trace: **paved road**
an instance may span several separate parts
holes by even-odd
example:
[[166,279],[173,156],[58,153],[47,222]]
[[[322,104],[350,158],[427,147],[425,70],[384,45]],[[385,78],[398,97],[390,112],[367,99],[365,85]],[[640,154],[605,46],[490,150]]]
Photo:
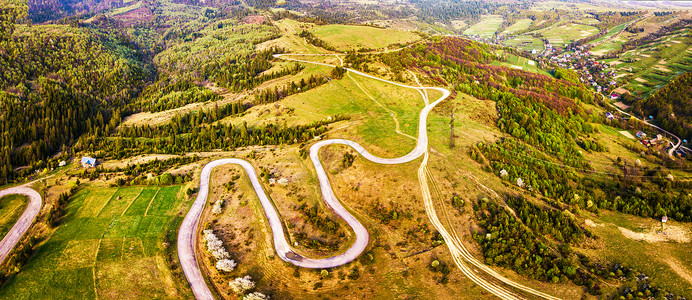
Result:
[[[202,170],[199,194],[181,226],[178,238],[178,252],[183,271],[191,285],[194,294],[197,299],[214,299],[212,294],[205,282],[197,261],[195,253],[196,249],[195,245],[200,217],[208,198],[210,173],[214,167],[227,164],[235,164],[244,168],[262,205],[271,228],[276,252],[285,261],[301,267],[310,268],[331,268],[348,263],[356,259],[366,249],[369,239],[369,234],[363,225],[344,208],[334,193],[327,174],[319,159],[319,152],[322,147],[338,144],[349,146],[356,150],[362,157],[376,163],[392,165],[409,162],[425,154],[425,158],[419,170],[419,175],[427,212],[434,225],[443,235],[457,265],[466,276],[483,288],[502,299],[520,299],[517,295],[504,287],[486,280],[464,263],[469,262],[491,276],[511,286],[539,297],[549,299],[558,299],[551,296],[521,285],[503,277],[478,261],[464,248],[456,234],[450,235],[438,219],[432,206],[430,193],[427,183],[427,167],[428,149],[427,118],[430,111],[439,103],[449,96],[450,92],[444,88],[411,86],[378,78],[346,67],[349,72],[402,87],[415,89],[421,93],[426,104],[420,114],[416,147],[409,153],[399,158],[381,158],[373,155],[356,142],[343,139],[333,139],[316,142],[310,149],[310,158],[316,170],[323,198],[326,204],[351,227],[356,235],[356,240],[352,246],[343,253],[329,258],[319,259],[298,256],[286,240],[284,228],[275,208],[267,196],[252,165],[245,160],[233,158],[216,160],[209,163]],[[429,103],[426,90],[436,90],[441,92],[442,96],[434,102]],[[274,57],[299,62],[335,67],[325,63],[306,61],[284,57],[285,55],[279,54]]]
[[[369,239],[369,235],[365,227],[345,209],[335,195],[330,183],[327,173],[321,163],[318,155],[321,148],[330,145],[339,144],[352,147],[366,159],[381,164],[399,164],[409,162],[419,157],[426,152],[428,143],[427,130],[427,117],[432,108],[450,95],[446,89],[413,87],[391,82],[397,85],[417,89],[439,90],[443,95],[436,101],[425,106],[420,114],[417,146],[409,153],[399,158],[382,158],[374,156],[356,142],[340,139],[324,140],[313,145],[310,149],[310,158],[316,170],[323,198],[328,207],[332,209],[335,214],[345,220],[355,233],[356,239],[353,245],[343,253],[332,257],[321,259],[316,259],[298,256],[286,240],[285,233],[281,220],[274,206],[267,196],[252,165],[245,160],[233,158],[216,160],[209,163],[202,170],[199,192],[197,197],[181,225],[177,243],[179,257],[184,273],[190,284],[197,299],[213,299],[213,295],[207,286],[198,265],[195,243],[201,214],[207,201],[211,171],[218,166],[229,164],[235,164],[243,167],[250,179],[254,190],[260,200],[272,231],[275,250],[280,258],[297,266],[308,268],[331,268],[348,263],[356,259],[366,249]],[[354,70],[354,73],[379,80],[383,80]]]
[[30,227],[32,225],[42,206],[42,199],[39,193],[32,189],[26,186],[17,186],[0,191],[0,198],[8,195],[17,194],[25,195],[30,199],[26,209],[4,238],[0,242],[0,264],[3,263],[11,251],[16,245],[24,234]]
[[[630,117],[641,121],[647,125],[657,129],[677,139],[677,143],[668,151],[668,155],[672,157],[675,150],[680,147],[682,143],[682,139],[675,135],[656,125],[647,122],[646,120],[640,119],[633,115],[622,110],[618,107],[612,104],[608,101],[604,95],[599,93],[605,102],[607,103],[621,113],[630,116]],[[686,147],[682,147],[684,148],[688,150],[690,150]]]

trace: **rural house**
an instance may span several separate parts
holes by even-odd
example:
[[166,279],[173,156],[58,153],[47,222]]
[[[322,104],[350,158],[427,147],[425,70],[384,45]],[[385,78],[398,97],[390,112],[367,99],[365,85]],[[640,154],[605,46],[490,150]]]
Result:
[[81,163],[84,168],[95,167],[96,165],[96,159],[91,157],[82,157],[81,162]]

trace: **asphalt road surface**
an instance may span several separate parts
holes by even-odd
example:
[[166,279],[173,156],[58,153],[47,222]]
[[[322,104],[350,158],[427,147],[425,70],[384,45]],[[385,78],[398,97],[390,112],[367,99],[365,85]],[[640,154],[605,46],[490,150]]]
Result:
[[16,245],[24,234],[30,227],[32,225],[42,206],[42,199],[40,194],[34,190],[26,186],[17,186],[0,191],[0,198],[8,195],[17,194],[25,195],[29,198],[29,202],[25,211],[24,212],[10,230],[0,242],[0,264],[5,261],[5,260],[11,251]]
[[[427,116],[434,107],[449,96],[450,92],[443,88],[410,86],[386,80],[348,68],[349,72],[402,87],[415,89],[421,93],[426,104],[420,114],[416,147],[409,153],[399,158],[382,158],[374,156],[356,142],[343,139],[333,139],[316,142],[310,149],[310,158],[316,170],[323,198],[328,207],[338,216],[345,220],[355,233],[356,239],[353,245],[343,253],[328,258],[316,259],[299,256],[287,242],[284,229],[276,209],[268,198],[252,165],[245,160],[233,158],[216,160],[209,163],[202,169],[199,193],[189,212],[182,223],[178,238],[178,253],[183,270],[197,299],[214,299],[212,294],[205,282],[197,261],[195,243],[199,225],[199,219],[207,201],[211,171],[216,167],[227,164],[235,164],[244,168],[262,205],[272,232],[275,250],[281,259],[297,266],[308,268],[333,268],[353,261],[364,251],[369,241],[369,235],[365,227],[344,208],[334,193],[326,172],[319,159],[319,152],[322,147],[337,144],[349,146],[356,150],[362,157],[376,163],[391,165],[409,162],[425,154],[425,158],[419,170],[419,175],[427,212],[434,225],[443,235],[457,265],[467,277],[483,288],[502,299],[521,299],[518,295],[502,286],[488,281],[478,274],[478,269],[508,285],[541,298],[552,299],[556,298],[516,283],[500,275],[481,263],[466,251],[457,235],[448,233],[436,216],[432,203],[427,181],[427,160],[428,152]],[[429,103],[426,90],[436,90],[442,92],[442,96],[433,103]],[[306,63],[335,67],[334,65],[288,58],[281,54],[273,55],[277,58]],[[479,268],[473,271],[467,263]]]

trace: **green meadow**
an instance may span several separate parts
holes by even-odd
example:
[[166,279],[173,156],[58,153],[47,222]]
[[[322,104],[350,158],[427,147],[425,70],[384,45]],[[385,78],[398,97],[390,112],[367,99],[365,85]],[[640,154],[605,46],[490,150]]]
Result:
[[497,31],[502,23],[504,19],[500,16],[494,15],[488,15],[482,17],[481,21],[470,27],[463,32],[466,35],[477,35],[483,37],[490,37],[494,36]]
[[79,192],[70,200],[65,217],[60,222],[54,234],[38,248],[19,273],[10,278],[0,289],[0,298],[27,299],[142,298],[157,299],[164,298],[169,299],[190,298],[191,294],[184,280],[173,273],[166,260],[167,248],[175,245],[164,245],[167,231],[176,232],[182,217],[178,214],[184,204],[178,194],[180,186],[166,187],[86,188]]
[[396,44],[404,44],[416,41],[422,38],[418,35],[412,32],[389,29],[383,29],[366,26],[344,25],[328,25],[316,27],[312,32],[315,36],[323,40],[332,46],[340,50],[350,50],[363,48],[374,49],[381,49]]
[[9,195],[4,197],[0,198],[0,239],[2,239],[9,231],[14,224],[19,218],[26,208],[28,203],[28,197],[21,195]]

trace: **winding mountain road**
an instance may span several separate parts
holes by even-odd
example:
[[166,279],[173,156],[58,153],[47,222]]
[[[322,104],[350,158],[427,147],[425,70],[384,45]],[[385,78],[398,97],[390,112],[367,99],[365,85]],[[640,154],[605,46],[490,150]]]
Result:
[[42,198],[38,192],[25,185],[5,189],[0,192],[0,198],[8,195],[17,194],[25,195],[29,198],[29,202],[24,212],[10,230],[3,238],[0,242],[0,264],[3,263],[11,251],[16,245],[24,234],[32,225],[42,206]]
[[[211,171],[219,165],[234,164],[241,166],[247,174],[263,208],[271,229],[276,252],[281,259],[300,267],[311,268],[331,268],[346,264],[356,259],[365,249],[369,241],[369,234],[365,227],[344,208],[334,193],[326,171],[320,161],[319,152],[322,147],[339,144],[351,147],[367,160],[380,164],[391,165],[410,162],[424,155],[424,159],[419,170],[419,177],[428,215],[435,226],[443,235],[457,265],[467,277],[486,290],[502,299],[522,299],[516,293],[496,283],[489,282],[464,263],[469,262],[491,276],[515,288],[542,298],[557,299],[551,296],[521,285],[503,277],[478,261],[464,248],[456,234],[451,235],[436,217],[427,182],[427,164],[428,150],[427,117],[431,110],[451,94],[447,89],[434,87],[411,86],[379,78],[347,67],[348,72],[398,86],[417,90],[422,96],[426,104],[420,113],[416,147],[406,155],[396,158],[382,158],[373,155],[358,143],[343,139],[331,139],[318,142],[310,147],[309,156],[315,168],[324,202],[338,216],[345,220],[355,233],[356,239],[353,245],[343,253],[329,258],[317,259],[302,257],[296,253],[286,240],[284,228],[277,211],[265,192],[252,165],[247,161],[235,158],[221,159],[210,162],[202,170],[199,192],[197,197],[182,223],[178,237],[178,253],[183,271],[190,284],[196,299],[213,299],[213,295],[206,283],[198,264],[195,245],[201,215],[207,201]],[[285,57],[287,54],[276,54],[276,58],[331,67],[336,67],[326,63],[307,61]],[[437,90],[443,95],[431,104],[428,99],[427,90]],[[310,55],[335,55],[333,54],[306,54]]]
[[[656,125],[650,123],[643,119],[641,119],[633,115],[622,110],[618,107],[609,102],[604,95],[599,93],[603,99],[603,101],[607,103],[612,107],[621,113],[630,116],[630,117],[641,121],[645,124],[652,127],[657,129],[677,139],[677,143],[668,151],[668,155],[672,157],[674,151],[681,147],[682,142],[681,138],[662,128]],[[684,148],[690,150],[686,147],[682,147]]]

